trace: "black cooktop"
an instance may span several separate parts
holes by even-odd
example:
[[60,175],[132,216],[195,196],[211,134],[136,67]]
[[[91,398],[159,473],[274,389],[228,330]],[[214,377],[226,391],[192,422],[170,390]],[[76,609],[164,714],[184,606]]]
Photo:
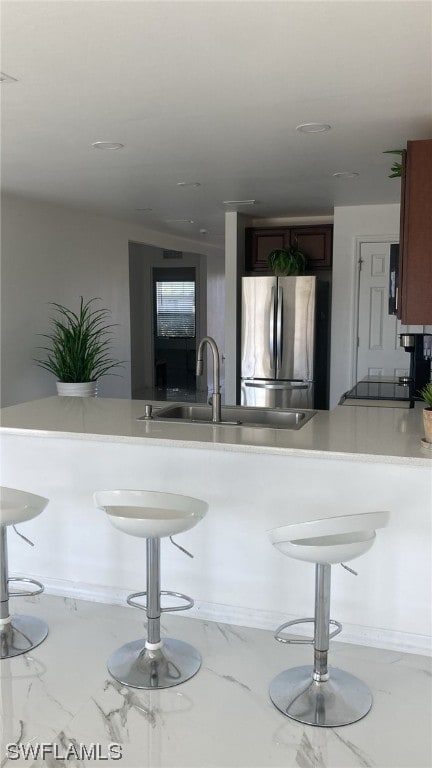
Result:
[[360,381],[346,395],[347,398],[367,400],[367,399],[376,400],[397,400],[410,401],[410,387],[402,384],[396,381]]

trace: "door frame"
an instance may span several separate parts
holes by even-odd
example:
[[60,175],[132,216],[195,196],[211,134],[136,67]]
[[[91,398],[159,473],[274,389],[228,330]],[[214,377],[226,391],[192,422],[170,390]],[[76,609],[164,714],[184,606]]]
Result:
[[[154,389],[155,383],[154,379],[153,332],[152,267],[167,267],[167,262],[163,255],[165,248],[131,240],[128,244],[129,254],[129,292],[131,363],[131,398],[144,397],[139,393],[144,389]],[[201,336],[207,333],[207,258],[205,254],[186,251],[182,253],[182,259],[177,262],[179,266],[196,267],[196,284],[199,291],[199,324],[197,330]]]
[[360,266],[361,250],[362,244],[373,243],[399,243],[399,234],[387,235],[363,235],[355,237],[354,260],[353,302],[353,321],[352,325],[353,331],[351,338],[351,346],[350,350],[351,360],[351,385],[354,386],[357,382],[357,354],[359,330],[359,302],[360,280]]

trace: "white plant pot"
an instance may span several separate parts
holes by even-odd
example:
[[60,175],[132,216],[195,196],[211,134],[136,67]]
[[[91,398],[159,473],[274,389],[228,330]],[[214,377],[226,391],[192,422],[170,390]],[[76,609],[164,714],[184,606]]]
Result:
[[60,396],[93,397],[97,396],[97,381],[76,383],[66,382],[62,382],[56,381],[57,389],[57,394]]

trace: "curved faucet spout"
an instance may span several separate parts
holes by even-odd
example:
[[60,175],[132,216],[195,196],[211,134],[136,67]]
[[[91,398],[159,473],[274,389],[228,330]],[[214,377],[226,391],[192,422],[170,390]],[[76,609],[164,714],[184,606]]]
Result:
[[213,382],[212,405],[212,421],[216,423],[221,423],[221,404],[220,381],[220,362],[219,351],[215,340],[209,336],[204,336],[199,343],[197,354],[196,375],[199,376],[203,374],[203,356],[205,344],[208,344],[212,352],[213,360]]

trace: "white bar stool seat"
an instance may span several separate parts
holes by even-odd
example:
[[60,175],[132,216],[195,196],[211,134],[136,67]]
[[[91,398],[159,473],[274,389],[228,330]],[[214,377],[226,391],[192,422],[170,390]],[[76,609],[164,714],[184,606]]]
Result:
[[[336,727],[352,723],[364,717],[370,710],[372,703],[372,696],[368,687],[361,681],[349,673],[337,668],[329,668],[327,662],[330,639],[341,632],[342,624],[330,619],[330,599],[331,565],[348,561],[360,556],[370,549],[375,539],[375,529],[385,527],[389,518],[389,511],[378,511],[316,520],[279,527],[268,532],[270,540],[281,552],[295,559],[315,563],[315,617],[286,622],[275,631],[275,639],[285,643],[314,643],[314,665],[292,668],[281,673],[272,682],[269,689],[270,697],[276,707],[285,715],[300,722],[318,726]],[[281,634],[287,627],[311,621],[314,625],[314,640],[300,639],[290,639]],[[330,634],[330,625],[336,626],[335,630]]]
[[[42,584],[34,579],[10,577],[8,571],[7,528],[34,518],[42,512],[48,503],[48,499],[34,494],[12,488],[1,486],[0,491],[0,659],[7,659],[27,652],[40,644],[46,637],[48,633],[48,627],[45,622],[35,617],[24,615],[10,615],[9,608],[9,598],[16,596],[33,596],[41,593],[44,588]],[[35,590],[11,592],[8,587],[11,582],[23,583],[35,586]],[[28,539],[19,533],[21,537],[31,544]]]
[[[180,593],[160,589],[160,538],[167,537],[185,553],[190,554],[172,540],[172,536],[192,528],[203,518],[208,509],[208,504],[201,500],[183,495],[143,490],[109,490],[95,492],[94,499],[96,506],[105,511],[112,525],[124,533],[146,539],[147,557],[146,567],[147,581],[147,591],[131,594],[126,601],[134,607],[145,608],[148,622],[148,639],[134,641],[123,646],[113,653],[107,663],[108,670],[113,677],[123,684],[134,688],[153,689],[167,688],[182,683],[197,673],[201,665],[201,657],[198,651],[190,645],[180,640],[160,637],[160,617],[162,612],[188,609],[194,605],[193,600]],[[161,608],[160,595],[170,595],[185,601],[183,605]],[[146,597],[146,606],[140,605],[135,599]]]

